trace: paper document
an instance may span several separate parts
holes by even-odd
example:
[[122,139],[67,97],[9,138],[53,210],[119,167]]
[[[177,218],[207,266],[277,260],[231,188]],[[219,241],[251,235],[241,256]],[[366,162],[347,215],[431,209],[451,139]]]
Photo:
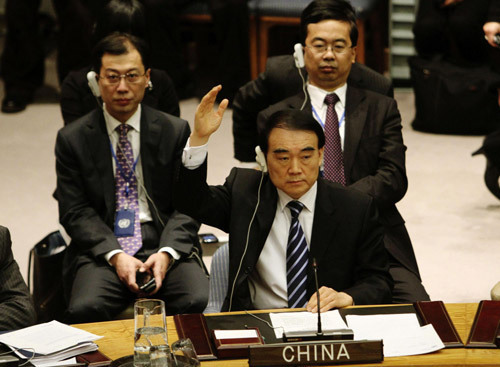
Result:
[[347,323],[354,333],[354,340],[361,340],[365,339],[372,340],[383,339],[384,356],[389,357],[413,355],[429,353],[444,348],[444,345],[431,324],[421,327],[415,314],[394,314],[390,315],[346,315]]
[[0,342],[5,344],[15,351],[16,354],[22,358],[29,359],[35,357],[30,361],[35,363],[42,362],[47,363],[59,361],[84,353],[97,350],[97,345],[92,342],[103,337],[61,323],[57,321],[50,322],[29,327],[0,335]]
[[77,364],[76,357],[74,357],[62,361],[56,362],[43,363],[37,362],[39,363],[34,363],[34,366],[39,367],[51,367],[66,366],[74,364]]
[[[270,313],[270,318],[275,332],[276,338],[282,338],[283,332],[306,331],[317,331],[318,322],[318,317],[317,313],[312,313],[307,311],[305,312],[292,312]],[[348,329],[346,324],[343,320],[338,310],[326,311],[328,312],[321,313],[322,330]]]

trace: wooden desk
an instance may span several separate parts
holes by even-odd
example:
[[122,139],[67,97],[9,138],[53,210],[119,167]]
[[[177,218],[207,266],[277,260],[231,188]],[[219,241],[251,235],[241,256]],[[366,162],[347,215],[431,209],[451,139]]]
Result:
[[[404,357],[392,357],[386,358],[382,364],[364,364],[355,366],[374,366],[378,365],[389,366],[481,366],[500,366],[500,349],[474,349],[457,348],[453,349],[444,349],[437,352],[425,355]],[[74,326],[105,337],[97,341],[101,351],[113,359],[133,354],[134,325],[132,320],[120,320],[108,322],[74,325]],[[466,342],[478,304],[447,304],[446,307],[463,342]],[[248,366],[248,360],[219,360],[202,362],[202,367],[229,367]],[[178,339],[172,317],[167,317],[168,339],[170,344]]]

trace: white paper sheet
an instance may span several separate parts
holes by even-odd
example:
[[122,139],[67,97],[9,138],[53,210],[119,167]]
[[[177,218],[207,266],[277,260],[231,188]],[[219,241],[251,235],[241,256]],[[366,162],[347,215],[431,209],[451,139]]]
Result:
[[[270,318],[275,332],[276,338],[282,338],[283,332],[304,331],[317,331],[317,323],[318,317],[317,313],[312,313],[307,311],[305,312],[294,312],[270,313]],[[333,310],[327,312],[321,313],[321,317],[322,329],[324,330],[347,329],[347,325],[343,320],[338,310]]]
[[382,339],[384,347],[384,356],[388,357],[414,355],[429,353],[445,347],[431,324],[421,327],[415,314],[393,314],[391,315],[346,315],[347,325],[354,331],[354,340],[360,340],[367,339],[371,340]]

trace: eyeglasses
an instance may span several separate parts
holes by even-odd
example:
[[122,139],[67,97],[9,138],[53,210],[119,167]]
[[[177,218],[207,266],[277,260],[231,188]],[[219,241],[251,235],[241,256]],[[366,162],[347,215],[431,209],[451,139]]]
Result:
[[122,78],[124,78],[126,82],[130,84],[134,84],[140,82],[142,77],[146,75],[146,73],[142,74],[136,73],[131,72],[131,73],[124,74],[110,73],[103,76],[99,76],[99,78],[103,78],[103,80],[107,83],[105,84],[114,85],[119,84]]
[[318,55],[322,55],[328,51],[330,49],[333,53],[337,54],[341,54],[346,53],[348,49],[352,48],[352,46],[347,46],[341,43],[332,45],[320,43],[319,43],[309,46],[305,46],[308,48],[314,53]]

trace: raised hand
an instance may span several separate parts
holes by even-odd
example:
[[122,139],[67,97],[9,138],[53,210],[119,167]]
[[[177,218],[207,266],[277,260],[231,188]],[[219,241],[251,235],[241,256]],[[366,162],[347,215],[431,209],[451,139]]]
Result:
[[213,134],[219,127],[224,113],[228,105],[228,100],[224,99],[219,105],[218,109],[214,111],[215,100],[218,93],[223,87],[219,85],[210,90],[203,98],[197,108],[195,116],[194,128],[190,138],[190,146],[199,146],[207,143],[211,134]]

